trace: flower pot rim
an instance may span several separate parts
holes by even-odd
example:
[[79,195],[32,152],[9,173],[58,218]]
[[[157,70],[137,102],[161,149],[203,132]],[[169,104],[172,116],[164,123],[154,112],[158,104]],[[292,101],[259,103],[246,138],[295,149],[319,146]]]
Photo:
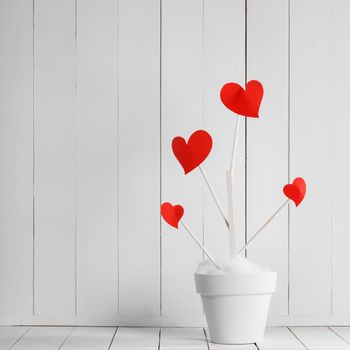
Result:
[[208,295],[214,296],[241,295],[264,294],[272,294],[276,288],[277,272],[269,271],[270,272],[265,272],[250,274],[194,274],[197,292],[203,296]]

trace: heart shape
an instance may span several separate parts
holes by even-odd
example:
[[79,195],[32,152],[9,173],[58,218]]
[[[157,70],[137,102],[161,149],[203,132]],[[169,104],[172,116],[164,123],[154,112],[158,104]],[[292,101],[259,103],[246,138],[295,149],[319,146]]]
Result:
[[181,205],[177,205],[173,206],[170,202],[165,202],[161,204],[161,214],[164,220],[170,225],[176,228],[178,228],[178,224],[182,217],[184,213],[184,209]]
[[283,187],[283,191],[285,195],[295,203],[296,207],[302,202],[305,196],[306,192],[306,184],[303,178],[299,177],[295,178],[292,184],[288,184]]
[[250,80],[246,85],[245,91],[239,84],[233,83],[228,83],[223,86],[221,90],[220,95],[221,100],[226,107],[235,113],[243,116],[255,118],[259,118],[259,110],[263,95],[264,92],[262,84],[256,80]]
[[172,149],[175,156],[183,168],[186,175],[187,174],[198,166],[206,159],[210,152],[212,147],[212,139],[209,133],[203,130],[196,130],[190,137],[187,143],[186,143],[185,139],[179,136],[174,138],[172,142]]

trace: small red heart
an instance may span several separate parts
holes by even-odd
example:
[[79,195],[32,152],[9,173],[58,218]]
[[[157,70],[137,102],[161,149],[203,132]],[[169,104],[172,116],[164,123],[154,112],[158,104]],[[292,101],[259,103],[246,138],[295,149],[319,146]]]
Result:
[[187,143],[186,143],[185,139],[179,136],[174,138],[172,142],[172,149],[175,156],[183,168],[186,175],[187,174],[198,166],[206,159],[210,152],[212,147],[212,139],[209,133],[203,130],[196,130],[190,137]]
[[303,178],[299,177],[297,179],[296,177],[292,184],[288,184],[284,186],[283,191],[286,196],[293,201],[297,207],[303,200],[305,196],[306,192],[306,184]]
[[164,220],[170,225],[176,228],[178,228],[178,224],[182,217],[184,213],[184,209],[181,205],[177,205],[173,206],[172,204],[168,202],[164,202],[161,206],[161,214]]
[[250,80],[246,85],[245,91],[239,84],[233,83],[228,83],[223,86],[221,90],[220,95],[221,100],[226,107],[235,113],[243,116],[255,118],[259,118],[259,110],[263,95],[264,92],[262,84],[256,80]]

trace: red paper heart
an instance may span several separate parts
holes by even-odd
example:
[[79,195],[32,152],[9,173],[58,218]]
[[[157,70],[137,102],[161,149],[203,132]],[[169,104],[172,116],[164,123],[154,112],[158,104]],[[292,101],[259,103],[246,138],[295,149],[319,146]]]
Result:
[[303,200],[305,196],[306,192],[306,184],[303,178],[299,177],[297,179],[296,177],[292,184],[288,184],[284,186],[283,191],[286,196],[293,201],[297,207]]
[[183,168],[186,175],[187,174],[198,166],[206,159],[210,152],[212,147],[212,139],[209,133],[203,130],[196,130],[190,137],[187,143],[186,143],[185,139],[179,136],[174,138],[172,142],[172,149],[175,156]]
[[223,86],[221,90],[220,95],[221,100],[226,107],[235,113],[243,116],[257,118],[259,117],[259,110],[263,95],[264,92],[262,84],[256,80],[250,80],[246,85],[245,91],[239,84],[233,83],[228,83]]
[[172,204],[168,202],[164,202],[161,206],[161,214],[164,220],[170,225],[176,228],[178,228],[178,224],[182,217],[184,213],[184,209],[181,205],[177,205],[173,206]]

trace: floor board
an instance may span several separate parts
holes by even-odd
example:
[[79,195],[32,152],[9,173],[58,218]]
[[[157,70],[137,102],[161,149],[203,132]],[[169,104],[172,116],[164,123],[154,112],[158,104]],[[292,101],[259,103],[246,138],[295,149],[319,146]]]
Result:
[[60,350],[90,349],[97,350],[107,350],[111,343],[114,335],[116,331],[116,327],[76,327],[72,333],[62,346]]
[[350,344],[350,327],[330,327],[330,329],[343,339],[348,343]]
[[284,327],[267,327],[265,332],[265,336],[263,341],[257,344],[260,350],[305,350],[305,346],[300,342],[288,328]]
[[67,339],[74,329],[71,327],[32,327],[10,350],[58,350]]
[[0,327],[0,350],[7,350],[12,346],[18,341],[19,341],[24,334],[29,331],[30,328],[26,327]]
[[137,327],[133,328],[125,327],[119,327],[117,331],[111,346],[109,350],[139,350],[143,349],[148,350],[157,350],[159,343],[159,328],[141,328]]
[[257,344],[235,345],[223,345],[211,343],[208,329],[199,328],[169,328],[125,327],[52,327],[17,327],[2,326],[0,330],[0,350],[106,350],[350,350],[350,327],[267,327],[263,341]]
[[161,350],[183,350],[187,349],[194,350],[208,350],[207,342],[205,336],[203,328],[161,328],[160,347]]
[[337,350],[350,349],[350,345],[347,343],[331,330],[326,327],[290,327],[290,329],[301,342],[305,345],[308,350]]

